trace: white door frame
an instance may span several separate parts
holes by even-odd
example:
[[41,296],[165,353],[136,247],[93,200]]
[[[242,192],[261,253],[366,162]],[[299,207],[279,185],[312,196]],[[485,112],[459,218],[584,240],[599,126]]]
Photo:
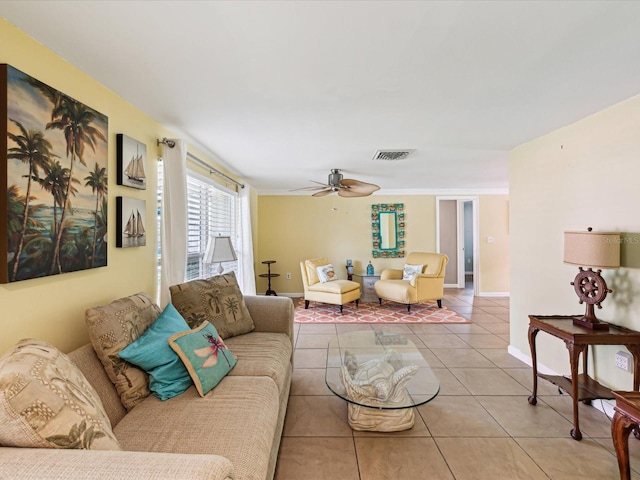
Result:
[[479,216],[478,212],[479,200],[479,196],[469,196],[456,195],[452,196],[436,196],[436,247],[438,252],[440,252],[440,200],[456,200],[457,210],[456,229],[457,227],[457,243],[458,261],[456,266],[457,278],[457,284],[444,284],[448,288],[465,288],[464,242],[464,203],[468,201],[472,202],[472,210],[473,254],[473,286],[474,296],[478,296],[479,292],[479,280],[480,276],[479,263]]

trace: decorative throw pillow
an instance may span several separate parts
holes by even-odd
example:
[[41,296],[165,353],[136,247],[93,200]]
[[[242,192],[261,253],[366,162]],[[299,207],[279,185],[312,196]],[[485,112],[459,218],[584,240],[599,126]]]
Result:
[[331,264],[327,264],[329,265],[325,265],[317,267],[318,277],[321,283],[325,283],[337,279],[334,268]]
[[119,299],[108,305],[91,308],[86,311],[85,318],[91,343],[107,374],[119,393],[124,407],[129,410],[150,394],[148,376],[143,370],[121,359],[117,354],[135,340],[154,322],[161,312],[159,308],[145,292]]
[[75,364],[64,354],[47,342],[33,339],[23,339],[0,359],[0,442],[1,446],[43,448],[63,448],[101,450],[121,450],[99,396]]
[[204,320],[214,324],[222,339],[254,331],[255,326],[247,308],[233,272],[211,277],[207,279],[198,279],[170,287],[172,302],[179,313],[184,317],[190,328],[197,328]]
[[173,305],[169,304],[152,325],[135,341],[118,353],[119,357],[143,369],[149,376],[149,387],[152,393],[162,400],[166,400],[182,393],[190,387],[193,383],[190,376],[181,360],[168,344],[169,337],[176,333],[188,330],[189,326]]
[[421,274],[423,270],[424,265],[420,264],[416,265],[405,264],[403,271],[403,280],[409,280],[409,281],[413,280],[415,276]]
[[175,334],[169,340],[170,347],[177,353],[187,369],[199,394],[203,397],[216,386],[229,372],[236,364],[237,360],[228,349],[218,334],[214,326],[207,322],[205,322],[195,329]]
[[308,282],[309,286],[316,284],[320,281],[318,276],[317,267],[330,264],[329,263],[328,259],[324,258],[305,260],[305,264],[307,272]]

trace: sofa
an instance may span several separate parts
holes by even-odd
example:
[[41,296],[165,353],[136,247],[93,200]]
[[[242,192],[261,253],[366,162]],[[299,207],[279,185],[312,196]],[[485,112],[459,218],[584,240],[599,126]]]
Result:
[[[192,384],[185,392],[164,401],[151,394],[138,398],[132,409],[125,408],[120,394],[109,377],[92,344],[87,344],[66,355],[81,372],[99,397],[121,450],[100,450],[45,448],[0,447],[0,478],[35,479],[126,479],[216,479],[261,480],[273,478],[290,389],[293,365],[293,304],[291,299],[282,297],[244,296],[244,303],[255,325],[252,332],[225,338],[224,343],[237,359],[235,367],[205,396],[201,396]],[[136,298],[148,304],[148,296],[142,295]],[[155,316],[160,310],[152,304],[150,310]],[[133,316],[141,316],[134,306]],[[0,398],[0,404],[6,400],[6,395]]]

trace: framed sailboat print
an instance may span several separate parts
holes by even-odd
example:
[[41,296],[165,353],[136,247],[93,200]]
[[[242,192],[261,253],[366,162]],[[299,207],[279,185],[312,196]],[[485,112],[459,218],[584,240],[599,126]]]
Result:
[[146,214],[146,200],[118,196],[116,199],[116,215],[117,219],[116,230],[116,246],[120,248],[146,246],[146,227],[147,223]]
[[138,141],[123,134],[117,134],[117,184],[139,189],[146,190],[146,145]]

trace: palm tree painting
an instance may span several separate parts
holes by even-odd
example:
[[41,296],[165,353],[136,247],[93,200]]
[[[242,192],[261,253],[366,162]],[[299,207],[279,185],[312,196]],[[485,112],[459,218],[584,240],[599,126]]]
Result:
[[107,187],[107,150],[108,120],[106,116],[57,90],[8,65],[0,65],[0,110],[7,113],[0,120],[7,131],[0,149],[6,152],[4,156],[6,172],[0,175],[6,194],[0,197],[0,258],[6,258],[6,264],[0,261],[0,284],[106,266],[107,262],[107,231],[106,227]]

